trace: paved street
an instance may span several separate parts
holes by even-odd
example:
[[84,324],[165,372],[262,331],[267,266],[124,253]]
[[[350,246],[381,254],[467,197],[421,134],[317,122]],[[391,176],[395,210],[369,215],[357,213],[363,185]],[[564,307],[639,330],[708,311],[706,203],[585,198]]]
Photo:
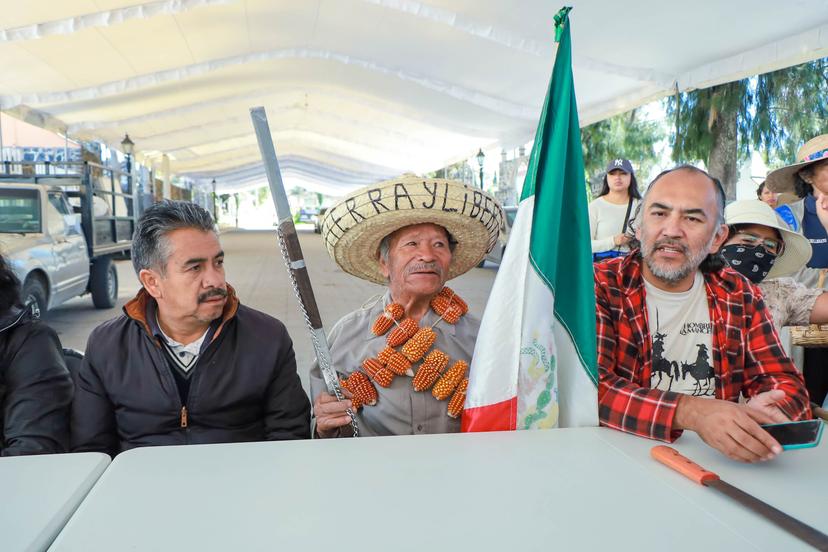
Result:
[[[307,372],[313,357],[311,344],[278,249],[275,234],[267,231],[231,231],[223,234],[221,238],[226,254],[226,269],[228,282],[236,289],[243,303],[272,315],[285,323],[294,341],[300,375],[307,389]],[[314,234],[310,225],[299,225],[299,235],[326,330],[342,316],[357,308],[374,295],[381,294],[385,288],[358,279],[343,272],[332,261],[325,250],[319,235]],[[46,320],[58,333],[64,346],[84,350],[88,334],[97,325],[120,314],[122,305],[138,291],[139,285],[129,261],[117,262],[120,286],[118,308],[108,310],[95,310],[89,296],[74,299],[48,314]],[[496,273],[496,267],[487,264],[485,268],[476,268],[449,284],[468,302],[473,313],[481,315]]]

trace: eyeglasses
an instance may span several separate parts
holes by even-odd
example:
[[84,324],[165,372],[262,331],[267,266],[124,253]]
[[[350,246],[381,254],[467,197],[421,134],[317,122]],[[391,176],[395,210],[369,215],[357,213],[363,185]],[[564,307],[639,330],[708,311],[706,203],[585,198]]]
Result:
[[777,256],[781,255],[784,250],[784,241],[775,239],[763,238],[747,231],[737,231],[734,236],[740,244],[747,245],[751,247],[762,246],[766,252]]

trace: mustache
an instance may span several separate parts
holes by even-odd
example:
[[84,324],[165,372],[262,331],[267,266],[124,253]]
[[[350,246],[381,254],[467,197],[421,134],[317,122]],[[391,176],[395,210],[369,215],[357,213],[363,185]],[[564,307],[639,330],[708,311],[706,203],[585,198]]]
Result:
[[228,293],[225,289],[219,288],[214,288],[198,296],[198,303],[202,303],[214,297],[218,297],[227,298]]
[[659,240],[655,242],[653,246],[653,250],[660,248],[658,247],[668,246],[672,248],[679,249],[686,255],[690,254],[689,253],[689,247],[682,243],[677,240],[666,238],[668,239]]
[[438,263],[434,262],[424,262],[422,263],[417,263],[410,266],[406,270],[406,274],[410,274],[418,272],[424,272],[426,271],[435,272],[442,277],[442,270]]

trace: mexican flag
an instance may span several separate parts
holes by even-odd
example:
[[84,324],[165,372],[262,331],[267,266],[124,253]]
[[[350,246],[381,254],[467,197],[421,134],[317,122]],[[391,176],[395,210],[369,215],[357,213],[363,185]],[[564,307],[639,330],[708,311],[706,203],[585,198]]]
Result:
[[482,320],[473,357],[462,425],[462,431],[486,431],[586,426],[598,426],[596,332],[594,284],[583,160],[571,64],[571,42],[568,16],[569,8],[563,8],[555,18],[558,46],[553,72],[536,134],[518,210],[507,247]]

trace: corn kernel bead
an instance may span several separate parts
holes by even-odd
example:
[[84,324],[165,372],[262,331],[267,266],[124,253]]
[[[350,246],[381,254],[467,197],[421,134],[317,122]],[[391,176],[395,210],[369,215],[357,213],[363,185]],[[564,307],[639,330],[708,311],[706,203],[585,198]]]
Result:
[[375,405],[378,398],[378,394],[376,389],[366,374],[359,372],[353,372],[342,384],[344,388],[351,392],[354,398],[363,404],[371,406]]
[[436,332],[431,328],[420,328],[405,344],[400,351],[413,363],[421,359],[423,356],[433,344],[436,339]]
[[419,327],[416,321],[411,318],[406,318],[401,322],[389,333],[386,340],[389,347],[397,347],[403,344],[416,334]]
[[[363,405],[362,401],[352,393],[352,398],[350,399],[352,404],[352,409],[355,411],[359,410]],[[346,390],[350,391],[349,385],[346,379],[340,379],[339,382],[341,387]]]
[[464,314],[461,309],[458,305],[450,305],[442,314],[442,318],[448,323],[453,325],[456,324],[463,315]]
[[371,329],[372,333],[378,336],[383,335],[394,325],[394,321],[390,318],[385,315],[385,313],[381,313],[376,319]]
[[404,308],[400,305],[396,303],[389,303],[380,314],[375,321],[372,327],[372,333],[378,336],[383,335],[394,326],[394,321],[399,320],[404,314]]
[[384,312],[388,314],[394,320],[399,321],[405,313],[404,308],[401,304],[395,303],[390,303],[384,308]]
[[449,287],[444,287],[439,293],[439,295],[446,297],[451,300],[452,304],[458,304],[465,315],[468,311],[468,304],[458,295]]
[[466,372],[468,365],[464,360],[458,360],[446,371],[442,374],[432,390],[432,395],[439,400],[444,400],[448,398],[459,384]]
[[397,375],[403,376],[403,375],[411,377],[415,374],[414,373],[411,367],[411,363],[403,354],[392,349],[392,353],[385,366],[392,372]]
[[413,389],[418,392],[426,391],[431,388],[439,377],[439,373],[432,367],[422,364],[417,370],[412,382]]
[[430,304],[432,309],[445,321],[450,324],[456,324],[459,318],[466,314],[467,307],[464,302],[455,296],[451,298],[439,294],[431,299]]
[[430,389],[435,383],[449,362],[449,356],[435,348],[423,361],[412,381],[412,384],[415,391],[424,391]]
[[442,315],[446,308],[451,304],[449,299],[447,297],[438,294],[433,297],[430,301],[430,306],[438,315]]
[[384,367],[380,361],[374,358],[366,358],[363,362],[363,368],[370,378],[379,385],[386,388],[390,386],[394,378],[394,374],[388,369]]
[[377,358],[382,364],[387,365],[391,357],[396,351],[391,347],[388,346],[378,353]]
[[447,413],[450,417],[455,418],[459,417],[462,413],[465,401],[469,378],[464,378],[463,380],[454,392],[448,404]]

